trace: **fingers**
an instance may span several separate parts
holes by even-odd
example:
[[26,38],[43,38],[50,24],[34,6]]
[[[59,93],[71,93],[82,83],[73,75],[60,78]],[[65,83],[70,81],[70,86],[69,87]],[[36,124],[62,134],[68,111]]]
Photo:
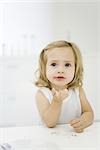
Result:
[[77,123],[80,122],[80,119],[75,119],[70,121],[70,125],[72,126]]
[[58,96],[59,95],[58,91],[53,88],[52,90],[53,96]]
[[77,119],[70,121],[70,125],[74,128],[76,132],[80,133],[83,132],[84,127],[83,126],[82,121],[81,123],[81,119]]
[[61,90],[58,91],[53,88],[52,90],[53,96],[57,96],[56,97],[61,99],[62,100],[66,98],[68,94],[68,90],[67,89]]

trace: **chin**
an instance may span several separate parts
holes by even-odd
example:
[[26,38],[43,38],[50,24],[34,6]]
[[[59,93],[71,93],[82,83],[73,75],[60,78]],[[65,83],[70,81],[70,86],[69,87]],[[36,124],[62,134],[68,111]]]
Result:
[[63,84],[59,83],[61,84],[54,83],[55,85],[61,87],[66,85],[67,84]]

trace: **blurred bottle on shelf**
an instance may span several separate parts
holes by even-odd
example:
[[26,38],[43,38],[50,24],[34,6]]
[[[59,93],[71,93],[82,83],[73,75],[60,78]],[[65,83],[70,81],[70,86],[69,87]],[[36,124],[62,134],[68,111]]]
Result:
[[35,47],[36,49],[35,44],[36,44],[35,41],[36,43],[35,39],[35,35],[34,34],[30,34],[24,33],[26,34],[22,34],[21,38],[17,39],[19,40],[14,41],[11,43],[6,44],[4,43],[1,44],[1,49],[0,56],[12,56],[10,57],[16,56],[18,57],[23,56],[27,57],[28,56],[33,56],[33,55],[35,51]]
[[27,56],[28,46],[28,38],[27,34],[23,34],[22,45],[22,54],[23,56]]
[[11,49],[10,56],[12,56],[13,58],[14,54],[14,47],[15,46],[11,45]]
[[4,42],[2,45],[2,54],[0,55],[5,56],[6,56],[6,44]]

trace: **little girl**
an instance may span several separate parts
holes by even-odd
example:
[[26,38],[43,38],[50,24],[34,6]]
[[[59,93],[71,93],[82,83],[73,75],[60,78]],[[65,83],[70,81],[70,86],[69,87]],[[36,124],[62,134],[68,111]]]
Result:
[[84,91],[82,87],[83,71],[83,67],[81,55],[80,51],[76,45],[74,43],[65,41],[57,41],[49,44],[43,49],[40,55],[39,64],[39,77],[36,83],[36,84],[39,88],[36,94],[36,102],[39,113],[42,120],[46,125],[48,127],[53,127],[57,124],[63,124],[68,123],[74,128],[76,132],[83,132],[84,129],[89,126],[93,123],[94,116],[93,111],[87,99]]

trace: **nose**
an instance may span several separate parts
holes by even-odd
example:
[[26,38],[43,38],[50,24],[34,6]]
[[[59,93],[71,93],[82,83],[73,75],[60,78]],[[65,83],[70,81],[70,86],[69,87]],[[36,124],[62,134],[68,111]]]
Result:
[[63,68],[59,68],[58,70],[58,74],[63,74],[64,73],[64,69]]
[[59,74],[63,74],[65,72],[61,71],[58,71]]
[[64,72],[64,70],[63,66],[59,66],[57,69],[58,74],[63,74]]

